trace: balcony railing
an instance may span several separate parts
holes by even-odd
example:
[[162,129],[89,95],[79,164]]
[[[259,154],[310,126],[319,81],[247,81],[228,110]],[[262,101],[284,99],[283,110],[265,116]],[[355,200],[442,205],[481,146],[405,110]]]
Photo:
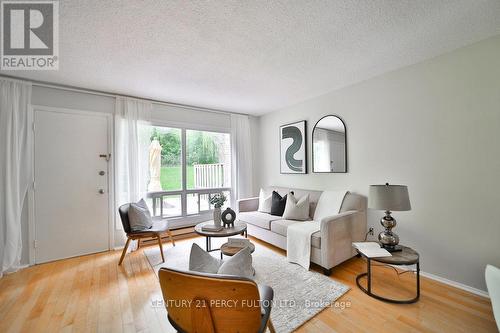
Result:
[[[147,197],[152,207],[153,218],[157,218],[161,219],[166,218],[192,215],[211,212],[212,208],[209,202],[211,197],[219,193],[226,193],[228,200],[232,189],[228,187],[226,188],[213,188],[197,189],[170,191],[166,191],[148,192]],[[189,195],[194,195],[196,200],[186,200]],[[176,213],[167,212],[173,208]],[[182,202],[185,202],[184,209]],[[169,207],[173,205],[176,207]]]
[[194,164],[194,187],[198,189],[215,188],[220,188],[224,187],[225,179],[225,175],[224,164],[220,163],[215,164]]

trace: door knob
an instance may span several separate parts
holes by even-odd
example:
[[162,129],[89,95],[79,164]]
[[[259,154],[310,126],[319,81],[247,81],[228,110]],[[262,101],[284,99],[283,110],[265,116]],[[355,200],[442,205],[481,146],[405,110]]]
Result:
[[106,175],[105,174],[105,171],[99,171],[99,175],[102,176]]
[[104,194],[105,193],[104,189],[99,189],[99,191],[97,191],[101,194]]

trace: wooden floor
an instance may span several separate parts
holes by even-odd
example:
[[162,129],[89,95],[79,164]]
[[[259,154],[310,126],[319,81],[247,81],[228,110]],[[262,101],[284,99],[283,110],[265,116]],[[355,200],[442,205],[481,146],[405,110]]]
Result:
[[[117,265],[120,255],[119,250],[58,261],[28,268],[0,279],[0,332],[56,332],[60,331],[95,332],[174,332],[166,318],[166,312],[159,303],[162,299],[158,281],[141,249],[127,255],[121,268]],[[300,327],[298,332],[406,332],[415,331],[438,332],[497,332],[489,300],[442,284],[426,278],[422,279],[421,299],[418,303],[410,305],[395,305],[381,302],[369,297],[359,290],[355,283],[355,276],[365,270],[365,262],[359,258],[354,258],[334,268],[331,277],[351,287],[350,291],[338,300],[337,306],[326,309]],[[385,281],[374,285],[374,291],[393,296],[409,296],[414,276],[410,273],[398,276],[392,268],[374,267],[374,278]],[[280,253],[285,252],[269,246]],[[165,249],[171,245],[166,242]]]

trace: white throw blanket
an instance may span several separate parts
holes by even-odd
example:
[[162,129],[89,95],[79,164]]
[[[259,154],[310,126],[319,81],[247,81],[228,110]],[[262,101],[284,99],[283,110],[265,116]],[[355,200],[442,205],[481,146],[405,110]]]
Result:
[[315,211],[320,212],[327,215],[320,216],[315,214],[315,220],[313,221],[298,222],[291,225],[287,228],[287,258],[289,262],[296,263],[308,270],[310,265],[311,245],[311,235],[320,230],[322,218],[333,215],[338,214],[341,208],[344,198],[348,191],[326,191],[322,193]]
[[309,269],[310,262],[311,242],[311,238],[312,234],[320,230],[321,221],[307,221],[305,222],[298,222],[289,226],[287,229],[287,258],[289,262],[297,263],[306,269]]

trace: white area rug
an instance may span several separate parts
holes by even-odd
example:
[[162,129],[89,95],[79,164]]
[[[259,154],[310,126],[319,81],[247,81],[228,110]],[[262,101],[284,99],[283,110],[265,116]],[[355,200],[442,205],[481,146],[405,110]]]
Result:
[[[348,291],[349,287],[319,273],[308,271],[296,264],[288,263],[285,257],[256,243],[256,250],[252,255],[253,263],[256,273],[254,278],[257,283],[267,285],[274,289],[274,305],[271,312],[271,318],[277,332],[291,332],[325,308],[333,304],[337,299]],[[161,263],[161,258],[159,248],[146,249],[144,252],[149,262],[157,275],[160,267],[170,267],[184,270],[188,269],[189,255],[192,243],[195,242],[205,249],[205,238],[197,238],[190,240],[179,241],[175,247],[164,245],[165,263]],[[212,238],[212,247],[217,248],[226,241],[226,238]],[[220,259],[220,251],[215,251],[210,253]]]

